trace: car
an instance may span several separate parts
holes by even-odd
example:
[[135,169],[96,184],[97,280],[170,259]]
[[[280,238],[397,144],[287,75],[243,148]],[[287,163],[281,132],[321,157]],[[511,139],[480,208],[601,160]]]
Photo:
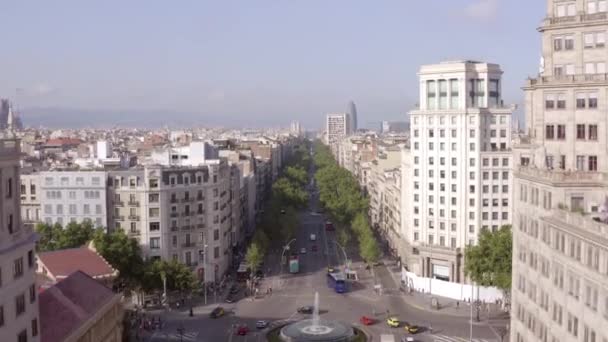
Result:
[[256,328],[259,329],[263,329],[267,327],[269,323],[265,320],[260,320],[256,322]]
[[331,221],[327,221],[325,224],[325,227],[327,231],[333,231],[334,229],[333,223]]
[[218,306],[219,307],[217,307],[211,311],[210,316],[212,318],[218,318],[224,315],[225,313],[225,312],[223,308]]
[[307,252],[306,248],[302,247],[300,250],[300,254],[306,254]]
[[328,275],[332,273],[335,273],[336,271],[336,269],[332,266],[328,266],[327,271]]
[[310,234],[310,241],[316,241],[316,235],[314,234]]
[[312,245],[311,249],[313,252],[317,252],[317,246],[316,245]]
[[367,325],[371,325],[374,324],[375,320],[371,318],[366,316],[362,316],[360,319],[360,323],[367,326]]
[[387,325],[392,328],[398,328],[400,324],[400,322],[398,318],[396,317],[389,317],[386,322],[387,322]]
[[237,286],[235,285],[231,287],[229,293],[232,294],[237,294],[240,290],[241,289]]
[[245,336],[249,332],[249,328],[245,325],[241,325],[243,326],[239,326],[237,330],[237,334],[241,336]]
[[312,314],[314,309],[312,306],[302,306],[297,309],[297,312],[303,314]]
[[414,325],[406,322],[405,321],[404,326],[405,331],[411,334],[415,334],[419,332],[420,329],[419,328],[417,325]]

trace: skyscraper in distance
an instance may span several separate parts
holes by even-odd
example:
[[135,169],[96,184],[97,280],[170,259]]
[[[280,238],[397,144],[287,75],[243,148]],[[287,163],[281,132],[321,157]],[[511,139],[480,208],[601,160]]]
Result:
[[352,128],[351,130],[353,133],[357,131],[358,127],[357,126],[357,115],[356,106],[354,102],[352,101],[350,101],[348,105],[347,112],[349,114],[350,114]]

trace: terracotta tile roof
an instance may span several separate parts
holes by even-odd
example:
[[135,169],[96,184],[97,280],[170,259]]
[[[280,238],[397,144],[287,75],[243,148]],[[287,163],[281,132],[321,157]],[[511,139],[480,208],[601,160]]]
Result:
[[78,145],[82,143],[83,143],[83,141],[79,139],[71,138],[53,138],[55,139],[50,139],[46,141],[45,145],[50,146],[54,146],[73,145]]
[[81,271],[77,271],[40,294],[39,297],[39,309],[41,333],[41,342],[58,342],[63,341],[82,325],[94,316],[101,308],[112,300],[117,294],[113,293],[110,289],[101,284]]
[[66,277],[72,273],[79,270],[94,278],[117,277],[117,271],[111,267],[103,257],[86,247],[68,249],[39,253],[38,257],[40,261],[50,274],[51,274],[58,280]]

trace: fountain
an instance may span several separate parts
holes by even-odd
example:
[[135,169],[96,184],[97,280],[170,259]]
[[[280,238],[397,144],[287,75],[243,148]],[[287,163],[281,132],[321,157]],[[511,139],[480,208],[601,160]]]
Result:
[[282,341],[289,342],[345,342],[350,341],[355,337],[354,329],[349,325],[340,322],[321,319],[319,315],[319,296],[317,291],[315,294],[312,318],[299,321],[288,325],[282,328],[280,332],[280,337]]

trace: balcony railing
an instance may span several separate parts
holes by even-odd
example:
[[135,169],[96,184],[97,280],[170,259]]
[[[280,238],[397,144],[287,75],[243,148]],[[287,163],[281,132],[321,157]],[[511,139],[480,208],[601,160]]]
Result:
[[199,201],[203,201],[205,198],[202,196],[197,196],[196,200]]
[[195,200],[192,198],[185,198],[180,201],[183,203],[187,203],[192,202]]
[[135,230],[137,231],[129,231],[129,234],[127,235],[134,236],[139,236],[141,234],[140,230]]
[[522,166],[517,168],[515,172],[523,176],[538,178],[555,183],[600,183],[604,184],[608,183],[608,174],[600,172],[580,171],[553,170],[536,168],[534,167],[526,167]]
[[196,227],[200,229],[205,228],[205,224],[197,224]]
[[195,247],[195,243],[194,242],[191,242],[187,243],[183,243],[182,246],[184,248],[190,248]]
[[170,212],[170,217],[175,218],[179,216],[180,215],[176,212],[172,212],[171,214]]
[[171,231],[174,232],[178,231],[178,227],[177,226],[173,226],[172,228],[171,226]]
[[198,266],[198,262],[197,262],[193,261],[195,262],[186,263],[187,266],[191,268],[194,268]]
[[125,217],[120,215],[116,216],[115,215],[115,219],[119,221],[124,221]]
[[126,204],[122,201],[115,201],[115,206],[122,207]]
[[541,85],[571,84],[576,83],[605,83],[608,79],[608,74],[604,73],[598,74],[586,74],[564,75],[542,76],[535,78],[528,79],[528,86]]
[[192,216],[194,212],[183,212],[182,215],[184,217]]
[[139,221],[140,219],[141,218],[137,215],[130,215],[129,214],[128,219],[134,221]]
[[130,206],[139,206],[140,204],[140,202],[138,201],[129,201],[128,204]]
[[171,198],[170,201],[170,203],[176,203],[179,201],[175,198]]
[[586,14],[587,13],[576,15],[571,16],[555,17],[550,17],[545,19],[545,22],[550,25],[568,24],[581,23],[593,21],[604,20],[608,19],[608,15],[605,11],[600,13]]
[[190,230],[194,227],[191,225],[185,225],[181,227],[181,230],[188,231],[186,230]]

